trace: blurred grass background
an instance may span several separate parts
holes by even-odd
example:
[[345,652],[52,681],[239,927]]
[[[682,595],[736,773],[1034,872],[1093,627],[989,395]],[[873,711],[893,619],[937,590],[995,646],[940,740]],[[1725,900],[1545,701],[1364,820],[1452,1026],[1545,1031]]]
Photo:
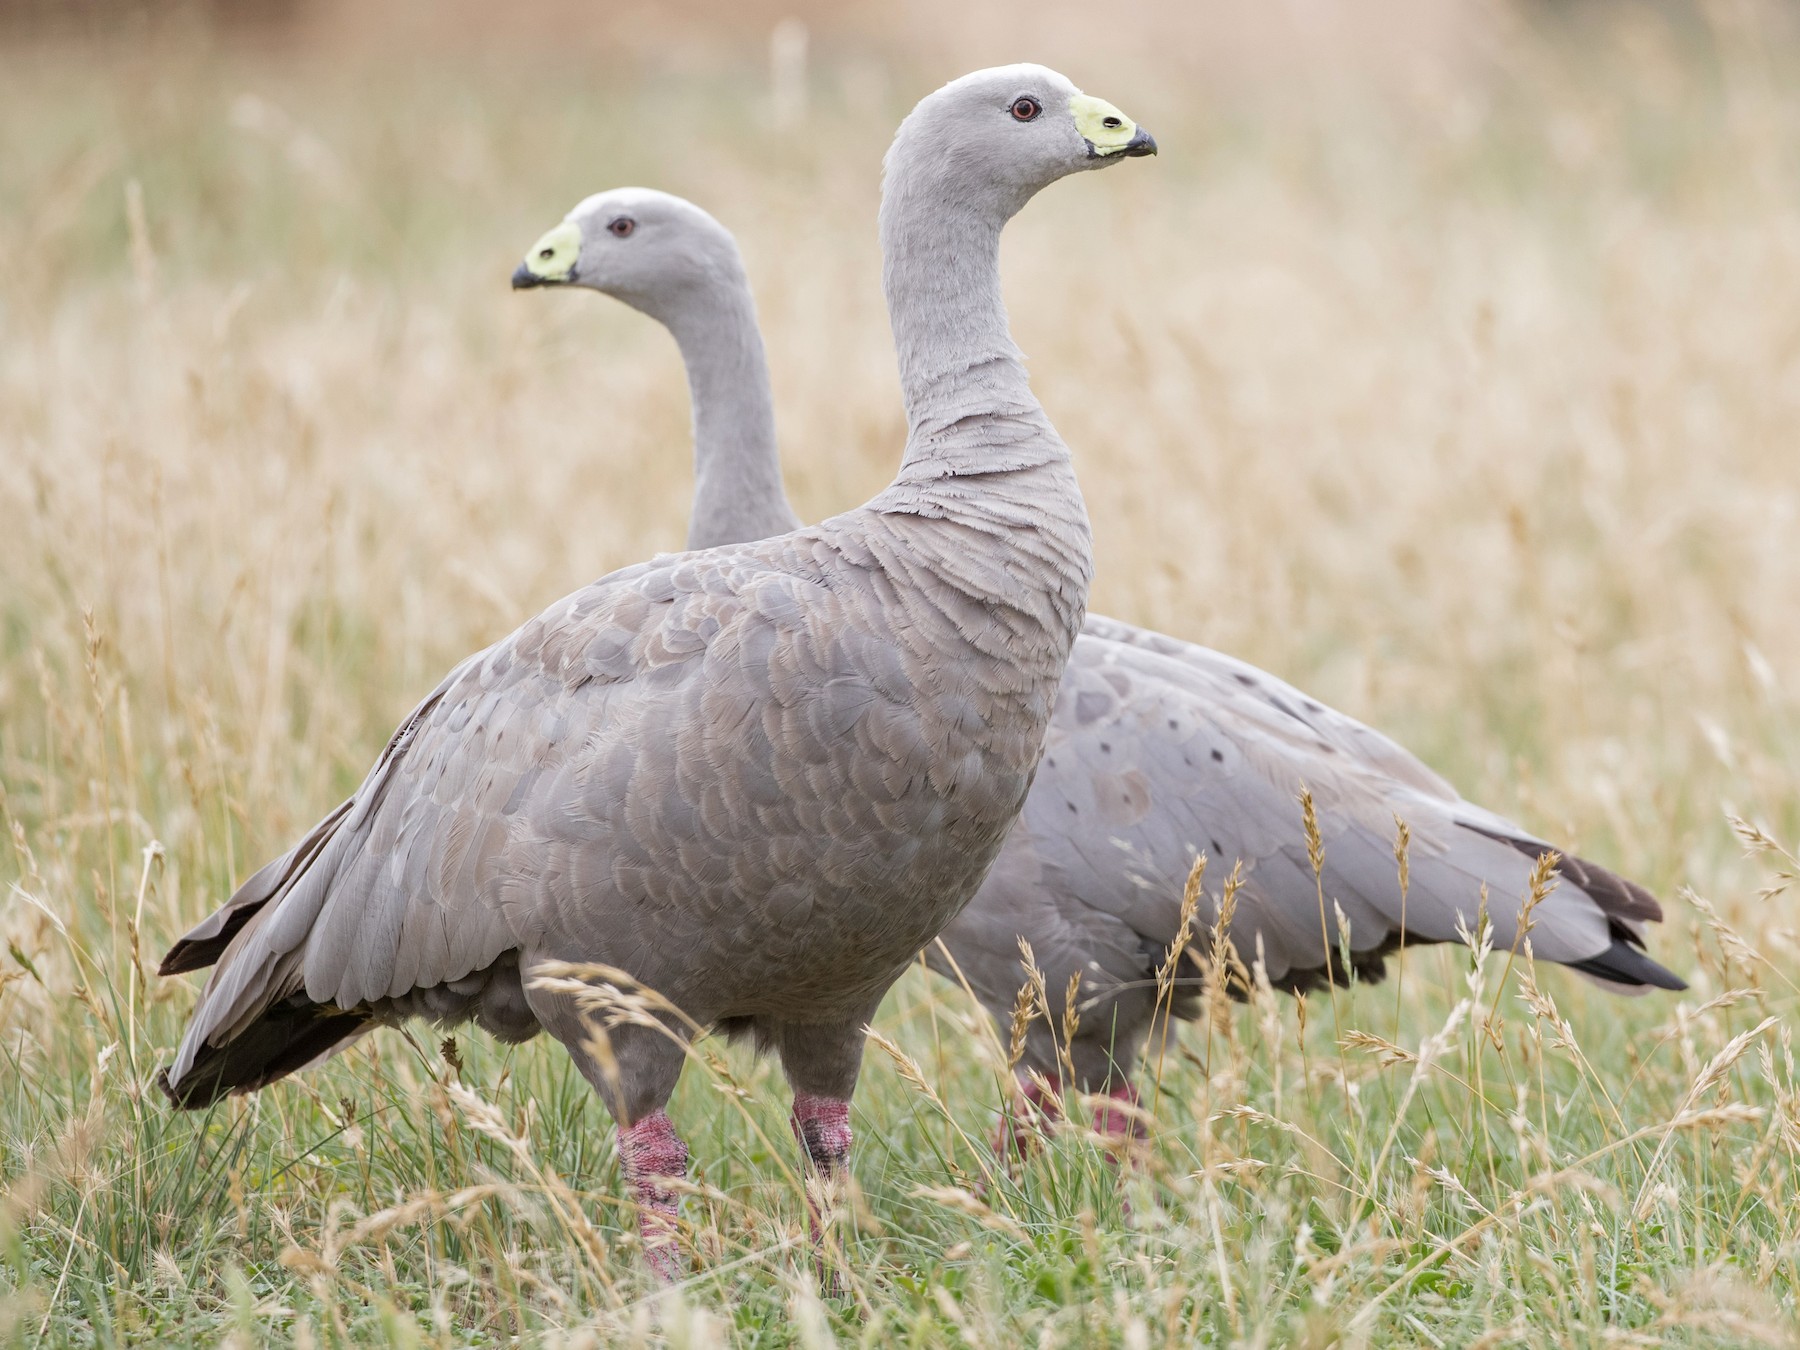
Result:
[[[269,1342],[1041,1343],[1791,1343],[1796,1295],[1795,907],[1777,850],[1746,857],[1729,812],[1793,848],[1800,816],[1800,13],[1770,0],[1637,4],[1294,0],[1280,5],[662,4],[354,4],[320,0],[168,7],[16,0],[0,5],[0,882],[0,1343]],[[1002,1074],[966,999],[920,975],[898,989],[880,1028],[920,1062],[944,1109],[873,1054],[861,1093],[850,1307],[813,1295],[777,1074],[725,1052],[677,1100],[709,1193],[688,1202],[706,1272],[659,1321],[644,1302],[603,1115],[553,1046],[436,1048],[390,1036],[203,1122],[171,1118],[144,1085],[176,1039],[192,990],[145,976],[166,944],[355,784],[401,714],[453,662],[584,580],[682,541],[689,487],[686,390],[672,343],[643,318],[590,296],[512,295],[506,280],[521,251],[587,192],[634,181],[693,196],[739,234],[761,300],[795,505],[815,519],[867,497],[891,475],[904,434],[879,291],[873,219],[886,140],[916,98],[965,69],[1024,58],[1051,63],[1156,131],[1159,160],[1047,193],[1008,231],[1007,294],[1038,392],[1076,453],[1097,533],[1096,609],[1237,653],[1399,737],[1474,798],[1651,884],[1670,904],[1653,950],[1696,981],[1690,997],[1621,1003],[1546,973],[1570,1033],[1487,963],[1483,996],[1459,1014],[1469,953],[1413,953],[1403,986],[1343,995],[1344,1021],[1412,1049],[1454,1020],[1436,1067],[1382,1067],[1288,1004],[1224,1012],[1167,1055],[1151,1156],[1121,1184],[1090,1138],[1068,1137],[1016,1178],[981,1176]]]

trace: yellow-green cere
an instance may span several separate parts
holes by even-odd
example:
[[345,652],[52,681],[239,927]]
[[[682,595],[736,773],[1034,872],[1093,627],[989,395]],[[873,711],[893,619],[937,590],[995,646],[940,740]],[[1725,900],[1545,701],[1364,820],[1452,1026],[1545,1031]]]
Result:
[[565,221],[543,235],[527,254],[523,264],[526,270],[543,281],[560,282],[570,280],[579,255],[582,240],[579,227],[571,221]]
[[1136,124],[1112,104],[1090,95],[1080,94],[1072,98],[1069,105],[1078,130],[1098,155],[1105,156],[1123,151],[1137,133]]

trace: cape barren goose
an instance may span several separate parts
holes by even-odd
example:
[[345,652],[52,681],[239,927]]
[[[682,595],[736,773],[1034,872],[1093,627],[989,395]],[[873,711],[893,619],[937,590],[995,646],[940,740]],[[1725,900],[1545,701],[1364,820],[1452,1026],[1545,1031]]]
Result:
[[[1497,944],[1513,944],[1534,863],[1552,845],[1470,802],[1393,741],[1260,670],[1214,651],[1103,617],[1089,616],[1062,680],[1045,755],[1022,815],[975,899],[940,935],[955,965],[1004,1029],[1025,976],[1017,940],[1027,939],[1045,976],[1056,1026],[1070,977],[1080,974],[1080,1028],[1069,1050],[1078,1088],[1132,1101],[1130,1075],[1156,1012],[1156,971],[1178,931],[1184,882],[1198,851],[1210,856],[1199,922],[1214,921],[1223,880],[1239,858],[1245,874],[1229,933],[1244,962],[1261,959],[1273,984],[1293,990],[1343,977],[1337,909],[1347,918],[1350,963],[1364,980],[1381,977],[1385,955],[1404,942],[1450,942],[1475,923],[1484,884]],[[585,199],[515,273],[514,286],[579,285],[614,295],[670,328],[686,364],[693,405],[696,480],[690,547],[785,533],[797,524],[782,487],[764,351],[740,254],[731,235],[699,206],[657,191],[626,187]],[[1532,913],[1534,955],[1570,966],[1621,992],[1684,988],[1684,982],[1643,953],[1643,925],[1662,916],[1656,899],[1642,888],[1587,860],[1562,856],[1560,885]],[[1020,1068],[1022,1090],[1041,1112],[1047,1105],[1034,1078],[1059,1081],[1061,1056],[1043,1019],[1034,1024]],[[1324,848],[1323,917],[1296,797],[1310,786]],[[1410,827],[1410,889],[1402,897],[1394,855],[1396,816]],[[1174,999],[1177,1017],[1198,1012],[1193,968]],[[1102,1130],[1125,1130],[1130,1111],[1101,1109]],[[934,945],[926,956],[944,974],[953,969]]]
[[[998,261],[1000,229],[1039,190],[1062,177],[1156,149],[1130,119],[1048,69],[1024,64],[971,74],[924,98],[902,124],[887,158],[880,221],[887,293],[910,431],[896,481],[866,506],[774,538],[656,559],[585,586],[458,667],[407,717],[356,794],[167,954],[164,974],[216,963],[162,1087],[184,1108],[263,1086],[345,1045],[369,1026],[410,1016],[473,1021],[510,1040],[547,1028],[569,1051],[613,1115],[654,1269],[676,1274],[673,1191],[688,1156],[663,1110],[683,1065],[685,1027],[617,1026],[604,1068],[574,998],[533,980],[545,962],[589,963],[620,969],[703,1025],[748,1034],[778,1054],[794,1092],[793,1125],[810,1164],[829,1179],[845,1166],[864,1029],[884,992],[975,892],[1024,802],[1088,592],[1090,533],[1068,452],[1033,396],[1002,305]],[[583,245],[572,225],[545,236],[534,262],[572,266]]]

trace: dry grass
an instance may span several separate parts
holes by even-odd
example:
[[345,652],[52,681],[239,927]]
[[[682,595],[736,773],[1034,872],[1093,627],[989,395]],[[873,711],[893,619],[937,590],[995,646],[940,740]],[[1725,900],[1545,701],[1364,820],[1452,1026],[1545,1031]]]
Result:
[[1401,737],[1478,799],[1645,880],[1672,902],[1655,948],[1695,990],[1623,1004],[1506,951],[1415,952],[1397,989],[1349,991],[1330,1011],[1259,996],[1176,1032],[1161,1060],[1149,1151],[1121,1188],[1099,1142],[1072,1131],[1010,1178],[983,1151],[1008,1052],[949,985],[911,976],[888,1003],[858,1102],[857,1186],[840,1215],[850,1302],[817,1300],[778,1074],[706,1044],[674,1107],[702,1163],[685,1211],[704,1265],[677,1307],[648,1305],[602,1113],[554,1046],[417,1045],[383,1034],[334,1064],[201,1120],[170,1117],[144,1085],[177,1036],[191,988],[144,977],[163,945],[352,785],[404,709],[448,664],[578,582],[681,541],[688,488],[685,392],[670,343],[640,318],[589,297],[511,295],[514,256],[587,190],[638,180],[694,195],[740,233],[762,298],[796,503],[812,518],[863,498],[890,474],[902,434],[872,251],[877,162],[897,115],[938,77],[1002,55],[1006,23],[821,17],[805,132],[772,131],[757,48],[687,46],[663,68],[520,49],[510,61],[347,43],[310,55],[183,44],[0,50],[0,878],[0,1341],[744,1343],[1377,1344],[1789,1343],[1800,1297],[1793,848],[1800,837],[1800,102],[1800,39],[1780,12],[1749,1],[1694,10],[1465,9],[1396,58],[1338,17],[1300,50],[1203,6],[1170,43],[1089,35],[1061,4],[1027,45],[1156,129],[1164,157],[1049,192],[1014,228],[1005,258],[1016,327],[1041,395],[1079,458],[1098,535],[1098,609],[1235,651]]

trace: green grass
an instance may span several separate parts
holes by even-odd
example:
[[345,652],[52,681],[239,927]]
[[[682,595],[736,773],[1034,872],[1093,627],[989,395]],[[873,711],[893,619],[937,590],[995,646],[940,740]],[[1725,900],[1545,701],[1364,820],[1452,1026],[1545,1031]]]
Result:
[[[688,491],[686,394],[669,342],[617,305],[507,292],[514,256],[587,191],[635,180],[691,194],[741,233],[768,331],[795,503],[815,519],[881,486],[903,437],[872,252],[877,163],[896,117],[937,78],[1004,54],[869,7],[820,24],[807,135],[772,135],[750,56],[649,60],[182,43],[0,51],[0,840],[0,1344],[1348,1345],[1789,1345],[1800,1332],[1800,1092],[1791,1055],[1800,954],[1792,853],[1800,836],[1800,567],[1793,463],[1800,440],[1799,43],[1779,11],[1752,6],[1582,11],[1499,8],[1401,71],[1365,43],[1311,48],[1317,85],[1217,13],[1153,7],[1167,34],[1101,35],[1058,8],[1032,47],[1157,130],[1160,160],[1045,194],[1008,237],[1007,292],[1037,388],[1078,457],[1097,532],[1097,609],[1238,652],[1402,738],[1471,796],[1653,885],[1670,909],[1651,949],[1695,987],[1627,1002],[1510,952],[1414,951],[1384,986],[1218,1007],[1152,1057],[1150,1140],[1126,1167],[1076,1129],[1009,1174],[985,1146],[1007,1079],[1004,1050],[962,991],[915,971],[884,1006],[857,1099],[855,1179],[834,1224],[846,1300],[819,1300],[779,1073],[708,1041],[671,1108],[696,1161],[683,1224],[695,1274],[661,1298],[642,1273],[605,1115],[557,1046],[381,1032],[334,1062],[200,1117],[169,1113],[150,1082],[178,1038],[194,985],[149,974],[166,945],[355,784],[398,718],[447,666],[577,583],[680,541]],[[1748,850],[1727,813],[1767,823]]]

